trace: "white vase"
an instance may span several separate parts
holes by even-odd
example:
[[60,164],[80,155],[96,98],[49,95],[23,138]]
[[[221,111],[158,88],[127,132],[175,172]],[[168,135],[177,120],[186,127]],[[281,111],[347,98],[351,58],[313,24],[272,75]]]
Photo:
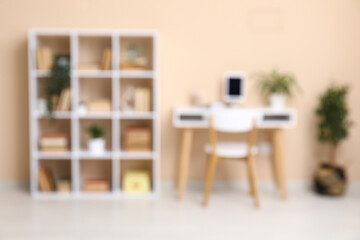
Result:
[[105,139],[101,138],[93,138],[88,140],[88,148],[89,152],[95,155],[100,155],[104,153],[105,151]]
[[86,104],[79,104],[78,109],[78,114],[84,116],[82,115],[86,115],[88,111],[87,112],[87,108]]
[[286,98],[284,94],[272,93],[269,97],[270,103],[270,107],[273,109],[282,109],[286,106],[285,105]]

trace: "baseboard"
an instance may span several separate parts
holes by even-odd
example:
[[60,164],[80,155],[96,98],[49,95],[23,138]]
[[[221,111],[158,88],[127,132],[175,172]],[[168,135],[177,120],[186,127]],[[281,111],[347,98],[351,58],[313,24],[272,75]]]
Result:
[[[242,180],[240,181],[215,181],[213,187],[216,188],[244,189],[249,187],[248,181]],[[301,190],[311,190],[313,185],[312,181],[306,180],[291,180],[287,182],[287,186],[288,190],[292,191]],[[276,187],[274,181],[259,181],[258,186],[259,190],[271,190]],[[200,180],[189,180],[187,186],[188,188],[195,189],[202,189],[204,186],[204,181]],[[355,192],[353,191],[360,192],[360,181],[353,181],[348,184],[348,191]],[[174,182],[166,180],[161,182],[162,189],[174,189]]]
[[29,181],[21,180],[0,180],[0,190],[17,189],[29,189],[30,183],[29,185]]
[[[15,189],[24,189],[29,190],[29,181],[13,180],[0,180],[0,190]],[[243,189],[248,187],[249,183],[246,181],[215,181],[214,188],[232,188],[236,189],[239,188]],[[302,190],[311,189],[312,185],[312,181],[303,180],[305,181],[290,180],[287,184],[288,190]],[[276,186],[273,181],[259,181],[258,184],[259,189],[272,189]],[[191,188],[198,189],[196,188],[202,189],[204,186],[204,181],[200,180],[190,180],[188,183],[188,187]],[[161,180],[161,188],[165,190],[170,189],[174,189],[174,182],[169,180]],[[360,181],[353,181],[349,183],[348,188],[349,191],[353,191],[360,192]]]

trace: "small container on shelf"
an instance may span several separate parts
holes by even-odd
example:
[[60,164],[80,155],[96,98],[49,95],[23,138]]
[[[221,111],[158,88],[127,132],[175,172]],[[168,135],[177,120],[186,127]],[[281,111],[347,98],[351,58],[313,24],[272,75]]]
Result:
[[123,153],[136,153],[153,152],[153,120],[149,119],[121,119],[120,121],[121,131],[120,129],[121,135],[120,148]]
[[123,192],[128,193],[134,194],[138,194],[147,193],[151,191],[151,181],[149,172],[145,171],[137,170],[130,170],[125,172],[123,180]]
[[149,127],[143,126],[139,126],[141,127],[127,127],[124,134],[124,150],[130,152],[137,151],[135,152],[151,151],[151,145],[152,141],[151,137],[151,130]]
[[120,161],[121,191],[128,194],[143,194],[150,193],[153,188],[152,184],[153,170],[153,161],[149,159],[127,160],[121,159]]

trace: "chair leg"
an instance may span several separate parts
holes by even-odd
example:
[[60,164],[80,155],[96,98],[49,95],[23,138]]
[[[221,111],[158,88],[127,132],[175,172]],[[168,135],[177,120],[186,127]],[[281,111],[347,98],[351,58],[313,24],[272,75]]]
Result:
[[207,206],[208,204],[209,198],[211,191],[213,183],[216,167],[218,160],[217,156],[214,154],[211,155],[210,163],[208,164],[208,168],[207,173],[205,186],[204,193],[203,202],[203,206]]
[[251,190],[252,195],[254,199],[255,206],[258,207],[260,206],[259,198],[258,194],[257,183],[256,177],[255,166],[254,160],[252,156],[249,156],[248,161],[247,159],[248,173],[250,182]]
[[247,174],[248,176],[248,180],[250,188],[250,194],[253,198],[255,194],[254,190],[254,187],[252,181],[250,172],[249,168],[249,164],[247,161],[247,166],[248,170]]

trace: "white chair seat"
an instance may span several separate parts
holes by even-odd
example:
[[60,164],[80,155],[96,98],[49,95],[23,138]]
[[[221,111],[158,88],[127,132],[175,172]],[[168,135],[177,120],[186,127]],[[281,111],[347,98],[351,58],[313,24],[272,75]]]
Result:
[[[216,146],[216,155],[220,157],[227,158],[242,158],[248,156],[248,144],[239,142],[218,142]],[[208,155],[212,153],[212,147],[210,143],[207,143],[205,147],[205,151]],[[252,149],[253,156],[254,155],[258,154],[258,149],[255,145]]]

